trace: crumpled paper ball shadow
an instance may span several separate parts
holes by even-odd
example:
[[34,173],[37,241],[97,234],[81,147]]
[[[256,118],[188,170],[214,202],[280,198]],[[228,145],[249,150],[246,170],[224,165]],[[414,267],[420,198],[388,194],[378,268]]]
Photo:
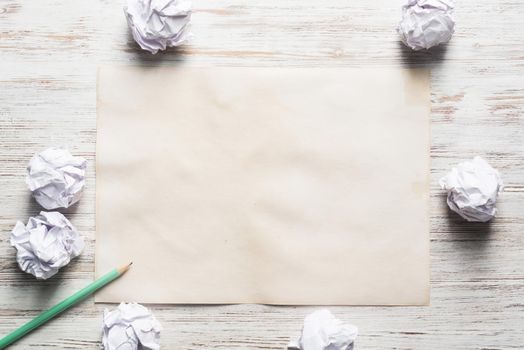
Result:
[[407,4],[402,7],[402,18],[397,29],[401,41],[408,47],[416,51],[431,48],[449,42],[454,32],[455,23],[451,14],[454,7],[453,3],[449,0],[408,0]]
[[17,253],[16,257],[20,269],[35,276],[38,279],[48,279],[57,273],[61,267],[65,266],[74,258],[81,254],[84,248],[84,240],[65,216],[58,212],[46,212],[42,211],[37,217],[30,217],[26,226],[19,220],[12,231],[10,241],[11,245],[17,249]]
[[67,208],[79,201],[83,192],[85,185],[85,175],[87,162],[84,158],[72,156],[67,150],[59,148],[50,148],[33,156],[27,167],[26,183],[34,198],[43,208],[50,210],[60,208]]
[[116,309],[111,311],[105,308],[103,319],[103,337],[102,342],[105,350],[134,350],[138,349],[149,350],[156,350],[160,349],[160,332],[163,330],[161,325],[146,307],[136,303],[121,303]]
[[288,345],[288,350],[352,350],[358,334],[358,328],[350,324],[345,324],[339,320],[327,309],[322,309],[312,313],[305,317],[301,334],[299,338],[291,341]]
[[190,29],[191,11],[191,2],[186,0],[127,0],[124,6],[124,12],[129,28],[134,39],[141,48],[155,55],[158,51],[162,51],[169,47],[177,47],[187,42],[191,37]]
[[400,53],[401,64],[407,68],[415,68],[419,67],[432,68],[438,67],[442,63],[443,63],[447,54],[448,44],[442,44],[427,50],[423,50],[415,51],[406,46],[400,41],[398,41],[398,49]]
[[476,156],[473,160],[460,163],[439,181],[440,186],[447,191],[447,203],[450,209],[458,214],[467,221],[474,222],[486,222],[494,218],[497,213],[496,204],[498,196],[503,190],[503,182],[498,171],[491,167],[485,160],[480,157]]

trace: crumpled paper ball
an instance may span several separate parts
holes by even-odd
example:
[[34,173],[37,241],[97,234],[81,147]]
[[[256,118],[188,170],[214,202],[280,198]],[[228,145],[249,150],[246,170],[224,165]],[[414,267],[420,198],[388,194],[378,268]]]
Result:
[[328,309],[323,309],[314,312],[305,317],[301,335],[297,340],[291,341],[288,345],[288,349],[311,350],[352,350],[358,334],[358,328],[350,324],[345,324],[341,321],[335,318],[333,314]]
[[487,222],[495,216],[497,211],[496,206],[497,195],[503,191],[503,183],[498,171],[491,167],[485,160],[480,157],[476,156],[473,160],[464,162],[453,168],[447,175],[440,179],[439,183],[443,189],[447,190],[447,203],[449,208],[468,221],[477,222]]
[[128,24],[132,32],[134,40],[139,44],[141,48],[155,54],[160,50],[164,50],[169,46],[179,46],[186,42],[190,37],[191,2],[184,0],[127,0],[124,10]]
[[70,260],[80,255],[84,247],[84,242],[82,238],[67,218],[59,212],[46,212],[42,211],[37,217],[30,217],[26,226],[18,220],[11,234],[11,245],[17,249],[17,261],[20,268],[24,271],[33,275],[39,279],[48,279],[57,273],[60,268],[68,264]]
[[102,342],[105,350],[134,350],[138,349],[149,350],[155,350],[160,349],[160,333],[162,329],[161,325],[145,306],[135,303],[121,303],[114,311],[104,310],[103,325],[103,338]]
[[28,187],[36,201],[43,207],[49,210],[59,208],[67,208],[77,202],[81,197],[85,184],[85,173],[87,161],[81,157],[74,157],[67,150],[58,148],[50,148],[33,156],[28,165],[27,170],[26,182]]
[[407,4],[403,6],[402,10],[403,14],[402,19],[397,29],[401,39],[404,44],[414,50],[427,49],[449,41],[453,35],[455,23],[451,15],[454,6],[450,0],[408,0]]

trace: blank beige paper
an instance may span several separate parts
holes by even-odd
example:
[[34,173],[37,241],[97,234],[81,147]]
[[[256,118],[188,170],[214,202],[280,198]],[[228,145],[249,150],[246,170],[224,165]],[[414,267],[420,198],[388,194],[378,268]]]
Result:
[[133,267],[126,275],[96,294],[96,302],[136,301],[146,303],[229,303],[375,305],[424,305],[429,301],[429,184],[429,80],[427,70],[287,68],[190,68],[182,66],[166,68],[100,68],[98,79],[97,196],[97,233],[96,276],[128,261],[134,261]]

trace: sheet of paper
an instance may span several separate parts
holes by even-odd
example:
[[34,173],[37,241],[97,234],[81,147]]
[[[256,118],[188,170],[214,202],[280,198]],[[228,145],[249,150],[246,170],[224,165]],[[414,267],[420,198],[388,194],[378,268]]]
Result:
[[319,68],[192,68],[182,65],[168,68],[156,67],[101,68],[98,73],[97,194],[97,233],[96,276],[128,261],[134,261],[133,268],[124,276],[96,294],[96,302],[194,303],[338,304],[343,305],[424,305],[429,299],[429,75],[427,70]]

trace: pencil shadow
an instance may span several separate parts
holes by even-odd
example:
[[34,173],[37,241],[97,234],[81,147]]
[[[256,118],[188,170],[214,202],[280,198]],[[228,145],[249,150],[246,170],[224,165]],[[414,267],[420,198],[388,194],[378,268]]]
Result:
[[407,68],[413,68],[418,67],[431,68],[440,65],[445,59],[446,53],[448,48],[448,44],[442,44],[427,50],[421,50],[417,51],[413,50],[405,45],[401,41],[397,41],[398,49],[400,52],[401,61],[403,66]]

